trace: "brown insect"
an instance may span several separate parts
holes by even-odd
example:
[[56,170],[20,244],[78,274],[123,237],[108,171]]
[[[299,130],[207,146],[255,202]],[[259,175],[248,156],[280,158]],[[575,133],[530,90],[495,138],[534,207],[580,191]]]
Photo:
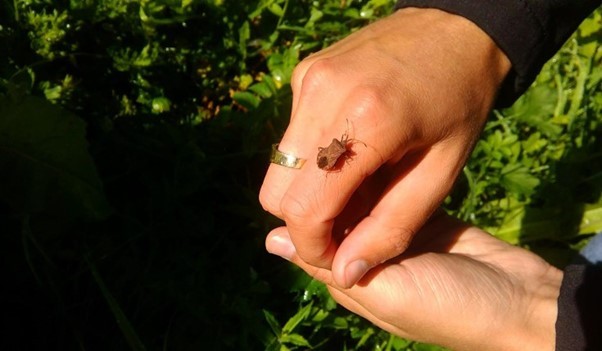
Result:
[[318,149],[319,151],[317,157],[317,164],[319,168],[328,171],[334,169],[339,159],[348,152],[347,145],[348,141],[349,141],[347,133],[342,135],[340,140],[334,138],[331,143],[328,147],[319,147]]

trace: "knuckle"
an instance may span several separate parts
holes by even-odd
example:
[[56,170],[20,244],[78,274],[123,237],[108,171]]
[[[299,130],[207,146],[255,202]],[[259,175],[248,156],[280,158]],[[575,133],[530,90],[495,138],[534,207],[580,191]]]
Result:
[[317,214],[320,210],[315,208],[315,202],[286,193],[284,196],[280,206],[280,210],[283,218],[289,228],[290,234],[294,244],[299,258],[311,266],[329,269],[332,261],[332,254],[329,241],[333,239],[329,236],[321,236],[319,228],[320,219]]
[[280,215],[280,208],[278,198],[274,193],[265,187],[262,187],[259,194],[259,201],[261,205],[264,210],[275,215]]
[[302,82],[306,72],[309,66],[311,66],[311,62],[309,59],[305,59],[298,64],[297,65],[293,70],[291,77],[291,85],[293,89],[293,91],[298,91],[301,86]]
[[[302,245],[296,245],[298,256],[305,262],[312,266],[327,269],[331,269],[332,265],[332,261],[334,257],[334,253],[332,243],[332,236],[324,237],[318,236],[309,241],[304,241]],[[307,239],[307,235],[306,237],[303,239]]]
[[356,88],[351,99],[354,103],[351,113],[354,118],[361,119],[369,118],[368,119],[378,118],[383,115],[383,110],[387,105],[387,101],[385,101],[386,93],[383,93],[381,88],[370,85],[362,86]]
[[314,267],[326,269],[331,269],[331,262],[332,258],[329,251],[328,252],[328,247],[322,249],[322,251],[317,252],[314,250],[309,250],[299,247],[297,251],[298,256],[306,263]]
[[283,215],[285,221],[289,222],[298,223],[302,223],[308,219],[312,214],[309,204],[296,196],[292,196],[290,193],[286,193],[283,197],[279,207],[280,211]]
[[416,231],[404,226],[387,227],[386,231],[389,233],[387,237],[387,242],[390,248],[392,248],[394,255],[398,255],[407,250],[416,232]]
[[336,73],[336,67],[332,59],[328,58],[313,59],[305,69],[302,77],[296,78],[301,80],[299,81],[303,94],[311,94],[314,92],[325,88],[325,86],[330,85],[334,80]]

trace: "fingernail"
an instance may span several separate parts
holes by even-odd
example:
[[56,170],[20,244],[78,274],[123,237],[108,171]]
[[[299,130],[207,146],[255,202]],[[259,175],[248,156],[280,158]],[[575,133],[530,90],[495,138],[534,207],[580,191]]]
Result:
[[369,269],[368,264],[363,260],[358,260],[348,264],[345,270],[345,278],[346,284],[345,288],[350,288],[355,284],[366,274]]
[[290,261],[294,255],[296,251],[294,246],[289,237],[280,235],[274,235],[269,238],[266,243],[266,250],[270,253],[281,257],[285,259]]

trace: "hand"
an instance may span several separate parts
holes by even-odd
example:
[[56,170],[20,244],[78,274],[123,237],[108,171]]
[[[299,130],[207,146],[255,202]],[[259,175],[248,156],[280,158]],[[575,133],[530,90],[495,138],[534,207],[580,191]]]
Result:
[[438,215],[423,228],[404,254],[371,270],[358,284],[349,289],[339,287],[328,270],[315,267],[304,262],[296,253],[286,230],[277,230],[269,235],[266,244],[269,252],[288,253],[288,258],[312,276],[327,284],[332,296],[342,305],[388,331],[402,337],[437,344],[457,350],[504,350],[555,350],[555,324],[557,313],[557,301],[563,273],[532,253],[499,240],[480,230],[443,215]]
[[[271,164],[260,193],[260,201],[265,209],[282,219],[301,259],[312,266],[331,269],[338,286],[351,287],[371,268],[403,252],[419,229],[448,193],[474,145],[494,101],[497,90],[510,67],[508,59],[485,33],[466,19],[437,10],[408,8],[401,10],[362,29],[328,48],[305,59],[295,69],[292,80],[293,104],[290,124],[280,143],[279,149],[308,160],[301,170]],[[347,145],[352,151],[336,171],[321,170],[315,162],[319,147],[325,147],[345,133],[352,139]]]

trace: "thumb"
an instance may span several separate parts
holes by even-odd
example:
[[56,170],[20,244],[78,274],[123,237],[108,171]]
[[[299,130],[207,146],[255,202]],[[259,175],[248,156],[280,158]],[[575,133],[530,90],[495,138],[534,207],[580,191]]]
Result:
[[400,169],[368,216],[362,219],[348,234],[341,243],[333,260],[332,271],[335,282],[341,287],[349,288],[355,284],[372,268],[403,253],[410,244],[414,236],[438,207],[450,190],[463,164],[464,160],[460,153],[441,147],[434,146],[423,155],[417,154],[407,155],[398,164]]

